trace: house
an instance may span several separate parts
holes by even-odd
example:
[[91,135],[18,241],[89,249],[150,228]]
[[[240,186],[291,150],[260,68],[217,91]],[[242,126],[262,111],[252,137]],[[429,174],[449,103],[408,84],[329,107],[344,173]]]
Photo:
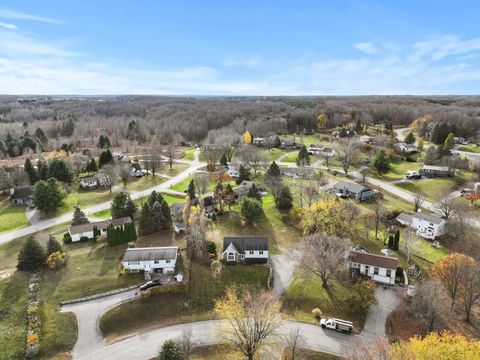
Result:
[[380,283],[394,285],[398,260],[394,258],[386,256],[372,254],[365,251],[358,251],[354,250],[349,252],[348,265],[352,275],[363,276]]
[[294,167],[291,167],[287,168],[280,168],[281,174],[284,176],[297,179],[298,178],[302,178],[307,179],[312,178],[315,174],[315,173],[314,169],[310,168]]
[[346,181],[340,181],[333,185],[332,190],[339,196],[343,196],[351,198],[357,200],[358,202],[371,200],[376,196],[374,190],[365,185],[360,184]]
[[253,237],[225,237],[223,243],[223,249],[222,256],[225,262],[230,263],[264,263],[268,262],[268,237]]
[[468,145],[469,142],[463,137],[454,137],[455,144]]
[[175,202],[170,206],[170,210],[172,218],[174,221],[178,221],[182,219],[183,219],[183,212],[185,205],[177,202]]
[[16,187],[11,189],[10,192],[10,201],[12,205],[25,205],[29,206],[33,203],[31,198],[32,194],[32,187],[30,186],[23,186],[21,187]]
[[418,152],[418,148],[416,144],[399,143],[394,145],[394,148],[398,151],[405,154],[413,154]]
[[148,247],[146,248],[128,248],[123,256],[122,264],[125,269],[130,272],[138,272],[142,271],[149,272],[154,272],[166,274],[170,274],[174,272],[178,253],[178,247]]
[[256,189],[261,193],[264,193],[264,189],[265,190],[263,186],[251,181],[249,181],[244,180],[237,188],[233,189],[233,192],[237,200],[244,196],[248,194],[252,186],[255,185]]
[[366,135],[364,135],[360,137],[360,141],[366,144],[373,144],[373,139],[374,141],[373,137]]
[[209,218],[211,218],[213,214],[214,212],[215,214],[217,210],[215,206],[215,202],[214,193],[212,192],[208,192],[203,195],[203,206],[205,211],[205,215]]
[[234,178],[238,178],[240,169],[240,165],[241,166],[245,169],[250,169],[250,167],[248,164],[239,162],[230,162],[227,166],[228,170],[227,172],[230,177]]
[[90,239],[94,237],[94,228],[96,228],[99,235],[105,235],[107,232],[107,228],[111,225],[115,228],[119,227],[132,222],[131,217],[122,217],[124,218],[111,219],[95,222],[77,225],[74,225],[68,228],[68,231],[73,242],[77,242],[85,237]]
[[418,212],[412,215],[404,213],[402,213],[395,219],[402,225],[411,227],[412,229],[416,230],[417,235],[429,239],[434,239],[439,236],[443,234],[445,230],[446,220],[437,216],[427,214],[420,212]]
[[424,165],[422,169],[420,169],[420,174],[424,177],[432,178],[437,177],[447,177],[451,176],[449,169],[447,166]]
[[80,188],[85,189],[97,188],[102,187],[107,187],[111,185],[111,178],[108,174],[102,173],[98,173],[90,177],[81,178],[79,182],[79,184]]
[[265,138],[261,137],[254,137],[252,141],[253,144],[256,145],[262,146],[265,145]]
[[321,150],[320,150],[318,155],[319,155],[324,158],[328,158],[334,156],[335,154],[334,149],[331,147],[325,147]]
[[131,176],[134,177],[142,177],[143,175],[142,169],[139,163],[138,162],[134,162],[132,163]]
[[300,149],[302,146],[302,144],[298,144],[294,141],[288,140],[281,140],[280,144],[280,148],[283,149]]

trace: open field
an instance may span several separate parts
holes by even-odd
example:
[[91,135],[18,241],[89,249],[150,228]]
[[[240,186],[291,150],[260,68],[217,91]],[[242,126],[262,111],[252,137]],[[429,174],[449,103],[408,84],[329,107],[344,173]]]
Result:
[[140,178],[134,178],[130,180],[127,184],[125,188],[128,190],[133,191],[142,191],[151,188],[160,184],[167,180],[167,178],[155,175],[155,176],[149,175],[151,176],[144,176]]
[[184,151],[184,156],[182,158],[183,160],[192,161],[194,160],[194,155],[195,149],[188,149]]
[[[184,292],[170,292],[154,295],[148,300],[143,301],[139,299],[121,305],[110,310],[101,318],[100,327],[105,336],[111,338],[139,331],[149,327],[163,326],[186,322],[212,318],[212,310],[215,299],[222,296],[227,286],[234,285],[244,289],[250,289],[267,288],[268,267],[260,266],[248,266],[244,265],[226,266],[222,271],[219,277],[215,278],[208,266],[192,263],[190,271],[188,290]],[[147,309],[156,309],[151,312]]]
[[26,207],[22,206],[15,206],[11,205],[8,197],[3,197],[3,195],[0,199],[0,233],[13,230],[29,225],[28,221],[25,214]]
[[461,146],[457,149],[460,151],[470,152],[475,153],[480,153],[480,147],[479,147],[474,144],[469,144],[471,145],[467,145]]
[[381,180],[388,181],[392,181],[397,180],[404,179],[407,171],[417,171],[423,167],[423,163],[419,162],[396,161],[392,161],[390,164],[391,168],[389,172],[385,174],[380,175],[379,176],[375,170],[370,170],[371,176],[372,176]]

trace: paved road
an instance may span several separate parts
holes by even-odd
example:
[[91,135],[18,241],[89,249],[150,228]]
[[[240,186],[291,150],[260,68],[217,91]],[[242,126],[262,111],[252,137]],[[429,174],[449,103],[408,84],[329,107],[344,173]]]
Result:
[[[81,303],[67,305],[62,307],[62,312],[73,312],[77,315],[78,327],[78,340],[73,349],[73,358],[81,360],[112,359],[139,359],[143,360],[151,358],[158,354],[159,347],[165,340],[179,338],[183,331],[191,331],[194,341],[198,344],[211,344],[219,341],[218,336],[225,324],[222,320],[212,320],[182,324],[154,329],[138,334],[115,343],[109,344],[103,339],[98,326],[100,318],[107,310],[122,302],[135,298],[135,289],[125,292]],[[365,328],[360,335],[347,335],[328,330],[322,330],[320,326],[290,321],[285,321],[280,330],[282,334],[287,334],[293,329],[298,328],[305,339],[305,347],[342,356],[346,356],[357,343],[371,340],[372,336],[385,336],[385,322],[388,315],[400,303],[399,290],[396,288],[377,286],[377,293],[378,303],[372,306],[367,317]]]
[[[170,187],[184,180],[198,169],[206,165],[206,163],[200,162],[198,158],[198,148],[195,152],[194,160],[188,163],[190,166],[185,170],[169,179],[161,184],[143,191],[140,191],[131,193],[131,198],[135,200],[136,199],[147,196],[154,191],[168,193],[174,195],[184,195],[184,193],[171,190]],[[71,221],[74,212],[71,212],[51,219],[38,221],[33,225],[0,234],[0,245],[10,241],[16,238],[26,236],[51,227]],[[110,208],[111,202],[109,201],[88,208],[82,209],[87,216],[99,211],[105,210]],[[183,163],[187,163],[186,161],[180,161]]]
[[280,297],[286,290],[292,281],[299,264],[298,258],[297,257],[298,253],[293,254],[291,252],[281,255],[271,255],[270,260],[274,273],[274,286],[272,292],[275,297]]
[[395,129],[394,131],[399,142],[403,142],[405,138],[404,134],[403,133],[404,131],[410,129],[408,128],[398,128],[400,129]]

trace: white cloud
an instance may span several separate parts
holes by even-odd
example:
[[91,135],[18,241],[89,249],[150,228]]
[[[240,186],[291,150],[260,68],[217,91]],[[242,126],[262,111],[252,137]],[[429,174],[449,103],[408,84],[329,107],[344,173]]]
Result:
[[373,43],[369,42],[361,42],[353,45],[354,48],[367,54],[376,54],[380,51],[379,50]]
[[3,28],[11,30],[16,30],[19,28],[14,24],[8,23],[0,21],[0,27]]
[[0,8],[0,18],[6,19],[21,20],[33,21],[54,24],[64,24],[64,22],[59,20],[50,18],[22,12],[12,10],[4,8]]

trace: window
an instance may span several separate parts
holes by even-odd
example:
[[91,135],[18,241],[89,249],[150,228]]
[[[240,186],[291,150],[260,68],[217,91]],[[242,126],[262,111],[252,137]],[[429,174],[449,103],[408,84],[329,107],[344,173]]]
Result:
[[166,262],[167,264],[171,262],[171,260],[166,260]]
[[386,275],[387,277],[391,277],[391,270],[386,269],[388,270],[386,270]]
[[228,253],[227,258],[228,261],[232,261],[235,260],[235,256],[234,253]]
[[250,250],[249,253],[251,255],[255,254],[254,253],[254,251]]
[[378,275],[379,273],[379,268],[378,267],[374,267],[374,275]]
[[154,264],[158,264],[161,262],[158,260],[154,260]]
[[262,255],[263,255],[263,251],[259,251],[259,254]]

